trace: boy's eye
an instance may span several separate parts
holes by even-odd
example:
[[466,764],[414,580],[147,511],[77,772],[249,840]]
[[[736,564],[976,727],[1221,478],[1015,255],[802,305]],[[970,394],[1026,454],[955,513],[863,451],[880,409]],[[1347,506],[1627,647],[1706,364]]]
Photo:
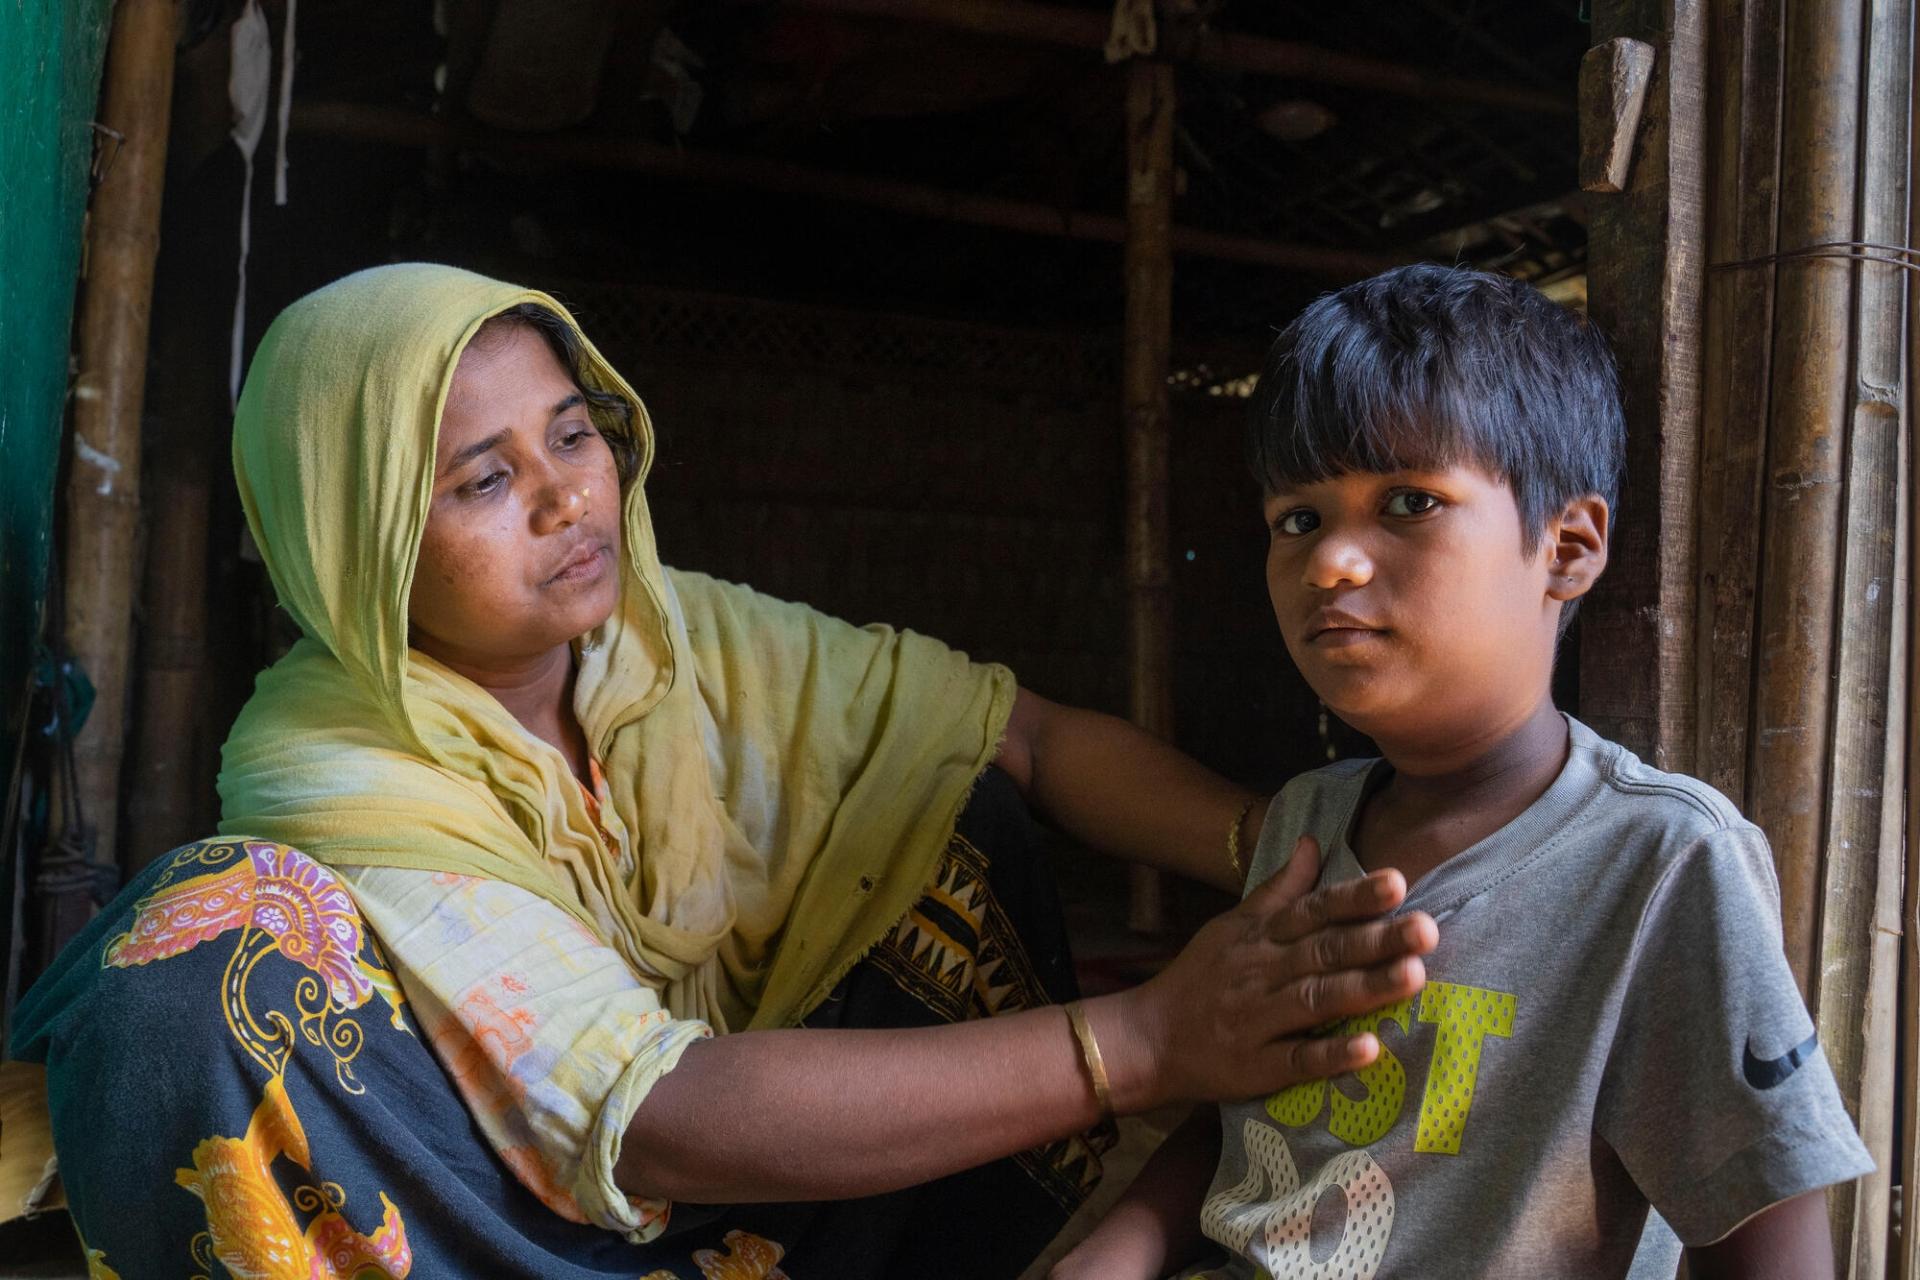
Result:
[[1388,514],[1398,516],[1416,516],[1425,514],[1437,508],[1441,501],[1433,494],[1417,491],[1403,491],[1391,494],[1386,505]]
[[1298,508],[1282,514],[1273,524],[1274,532],[1296,536],[1311,532],[1319,526],[1320,520],[1317,513],[1309,509]]

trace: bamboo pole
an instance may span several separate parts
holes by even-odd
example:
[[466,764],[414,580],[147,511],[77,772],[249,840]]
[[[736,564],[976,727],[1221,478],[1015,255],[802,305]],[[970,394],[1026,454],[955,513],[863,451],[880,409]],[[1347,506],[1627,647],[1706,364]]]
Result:
[[[1789,356],[1774,363],[1766,466],[1752,743],[1747,793],[1751,815],[1769,837],[1779,871],[1786,953],[1815,1016],[1819,991],[1811,979],[1816,954],[1831,712],[1843,454],[1848,412],[1853,265],[1845,261],[1808,259],[1781,269],[1776,292],[1776,350]],[[1794,4],[1787,10],[1779,241],[1782,251],[1854,236],[1862,23],[1857,4]]]
[[[1891,264],[1861,263],[1853,267],[1856,287],[1838,608],[1832,741],[1815,983],[1820,1037],[1841,1092],[1875,1161],[1875,1172],[1830,1191],[1839,1275],[1878,1280],[1886,1275],[1899,953],[1898,917],[1902,861],[1900,796],[1904,776],[1904,645],[1893,637],[1905,625],[1899,584],[1900,477],[1907,270]],[[1860,118],[1858,239],[1885,244],[1907,243],[1911,0],[1869,0]]]
[[[1899,921],[1903,951],[1901,1007],[1903,1030],[1899,1071],[1906,1086],[1894,1181],[1903,1189],[1899,1250],[1892,1273],[1904,1280],[1920,1280],[1920,1227],[1915,1227],[1916,1199],[1920,1195],[1920,1049],[1920,786],[1906,776],[1904,899]],[[1920,760],[1920,697],[1913,692],[1920,679],[1920,613],[1914,606],[1913,574],[1920,561],[1920,511],[1916,510],[1915,466],[1920,466],[1920,395],[1914,394],[1913,380],[1920,371],[1920,288],[1909,282],[1907,301],[1907,377],[1905,406],[1906,446],[1900,478],[1906,554],[1901,577],[1907,611],[1905,619],[1906,691],[1906,763],[1910,768]],[[1915,40],[1910,52],[1909,111],[1920,105],[1920,40]],[[1909,181],[1909,233],[1920,226],[1920,181]],[[1920,128],[1909,128],[1909,175],[1920,174]]]
[[[1173,735],[1171,581],[1169,554],[1169,399],[1167,387],[1171,348],[1173,131],[1176,103],[1174,69],[1167,63],[1137,59],[1129,66],[1126,105],[1127,160],[1123,380],[1126,467],[1125,544],[1128,596],[1129,703],[1132,720],[1150,733],[1170,741]],[[1143,868],[1132,871],[1129,923],[1137,932],[1156,933],[1165,929],[1164,880],[1157,872]]]
[[[1759,524],[1771,363],[1776,267],[1759,264],[1735,270],[1710,270],[1706,276],[1699,529],[1697,774],[1745,808],[1755,606],[1760,547]],[[1709,166],[1711,190],[1706,248],[1710,264],[1762,259],[1777,248],[1782,27],[1781,0],[1710,0]]]
[[[93,711],[76,743],[77,786],[84,811],[82,838],[97,861],[112,862],[116,846],[139,511],[140,435],[150,309],[171,102],[178,0],[119,0],[114,12],[103,82],[100,120],[123,137],[112,167],[94,197],[89,217],[88,276],[80,306],[77,374],[73,394],[73,461],[67,493],[64,623],[67,650],[88,674],[97,692]],[[71,911],[55,915],[61,931],[75,924]],[[84,897],[75,907],[85,919]]]
[[[1572,96],[1527,87],[1435,73],[1430,69],[1288,41],[1220,31],[1203,26],[1187,31],[1163,31],[1164,54],[1178,61],[1227,70],[1434,101],[1468,103],[1546,114],[1570,114],[1574,108]],[[1073,9],[1023,0],[785,0],[786,7],[850,16],[884,18],[938,25],[973,33],[1097,51],[1106,46],[1111,20],[1106,10]]]
[[[292,129],[306,134],[423,148],[461,148],[485,154],[573,166],[638,172],[683,181],[704,182],[881,208],[913,216],[1045,236],[1122,245],[1127,241],[1127,219],[1111,215],[1064,210],[1042,203],[952,191],[862,175],[828,172],[774,159],[694,151],[656,144],[638,138],[567,134],[520,136],[466,126],[402,109],[338,102],[296,103],[291,118]],[[1411,255],[1333,249],[1175,226],[1169,234],[1175,253],[1247,263],[1347,282],[1414,259]]]

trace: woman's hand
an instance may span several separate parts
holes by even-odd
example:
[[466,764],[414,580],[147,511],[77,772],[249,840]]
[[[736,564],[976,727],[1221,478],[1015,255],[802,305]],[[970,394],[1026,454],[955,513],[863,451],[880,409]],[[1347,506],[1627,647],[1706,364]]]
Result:
[[1088,1014],[1109,1064],[1115,1108],[1126,1113],[1177,1100],[1237,1100],[1264,1095],[1301,1081],[1357,1070],[1375,1061],[1381,1048],[1375,1035],[1325,1035],[1326,1025],[1414,995],[1426,981],[1422,957],[1439,941],[1436,925],[1424,912],[1378,920],[1405,898],[1406,884],[1399,872],[1388,870],[1312,892],[1321,859],[1314,839],[1303,836],[1285,870],[1256,889],[1239,906],[1210,921],[1164,971],[1137,989],[1088,1003]]

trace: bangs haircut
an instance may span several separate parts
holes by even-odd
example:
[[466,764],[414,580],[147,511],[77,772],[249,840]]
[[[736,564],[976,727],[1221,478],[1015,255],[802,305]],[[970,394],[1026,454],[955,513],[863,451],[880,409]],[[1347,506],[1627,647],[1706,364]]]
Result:
[[1614,361],[1604,337],[1585,317],[1554,302],[1523,281],[1469,269],[1418,264],[1390,270],[1317,299],[1276,337],[1250,402],[1248,457],[1254,476],[1268,494],[1350,473],[1386,473],[1472,466],[1508,484],[1522,524],[1522,554],[1533,554],[1550,519],[1576,498],[1595,493],[1616,509],[1625,435]]

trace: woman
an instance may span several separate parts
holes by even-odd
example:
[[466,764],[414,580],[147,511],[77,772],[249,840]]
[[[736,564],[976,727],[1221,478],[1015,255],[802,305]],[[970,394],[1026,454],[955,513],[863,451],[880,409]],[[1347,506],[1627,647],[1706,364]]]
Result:
[[[234,1274],[406,1274],[727,1276],[1010,1275],[1048,1238],[1096,1178],[1102,1118],[1183,1099],[1242,1097],[1366,1064],[1378,1044],[1302,1037],[1302,1030],[1417,990],[1431,921],[1370,922],[1405,892],[1391,874],[1303,899],[1315,859],[1206,928],[1162,975],[1137,990],[1056,1009],[1072,982],[1010,787],[1083,842],[1233,890],[1264,811],[1251,797],[1119,721],[1050,705],[926,638],[836,621],[658,563],[643,486],[653,442],[644,407],[550,298],[449,268],[413,264],[360,272],[293,305],[263,339],[236,416],[234,464],[252,530],[302,641],[262,678],[225,749],[223,839],[161,859],[22,1003],[18,1051],[45,1059],[68,1193],[91,1255],[125,1275],[214,1258]],[[137,1071],[189,1081],[196,1103],[130,1111],[124,1083]],[[141,1035],[166,1033],[176,1055],[157,1064]]]

